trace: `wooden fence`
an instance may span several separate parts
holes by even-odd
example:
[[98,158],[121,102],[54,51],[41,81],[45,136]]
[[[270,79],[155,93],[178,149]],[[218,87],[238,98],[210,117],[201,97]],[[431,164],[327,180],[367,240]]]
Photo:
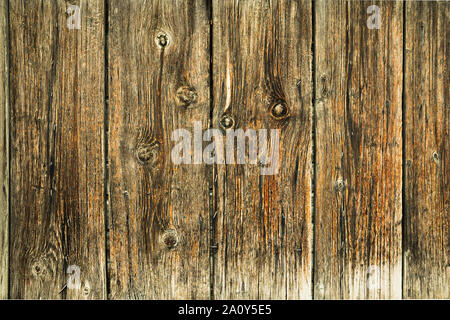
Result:
[[[348,299],[449,298],[450,261],[449,174],[449,110],[450,3],[445,1],[175,0],[0,0],[0,279],[0,297],[41,299]],[[192,133],[197,123],[201,129],[279,129],[279,171],[272,175],[261,175],[260,165],[207,163],[193,156],[195,164],[175,164],[172,158],[174,130],[183,128]]]

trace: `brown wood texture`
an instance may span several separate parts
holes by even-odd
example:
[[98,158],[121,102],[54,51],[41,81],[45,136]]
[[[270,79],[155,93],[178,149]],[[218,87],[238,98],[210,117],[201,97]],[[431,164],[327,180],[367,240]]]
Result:
[[450,32],[450,14],[449,3],[441,2],[407,2],[406,6],[405,47],[405,93],[404,97],[405,111],[404,115],[405,145],[405,195],[403,204],[405,208],[404,241],[404,298],[450,298],[449,288],[450,280],[450,259],[449,172],[449,139],[450,101],[449,78]]
[[[379,1],[317,1],[315,5],[316,19],[315,45],[316,61],[315,83],[317,92],[316,99],[317,134],[316,163],[316,190],[314,295],[318,299],[401,298],[402,272],[402,72],[403,32],[403,2]],[[367,7],[373,4],[379,5],[381,18],[380,29],[369,29],[366,23],[368,18]]]
[[8,296],[8,277],[9,255],[9,85],[8,76],[9,72],[8,67],[9,63],[8,50],[8,1],[2,0],[0,3],[0,151],[0,241],[0,299],[6,299]]
[[109,270],[111,298],[152,299],[206,299],[210,296],[209,245],[209,170],[205,164],[175,165],[171,159],[171,151],[175,144],[170,137],[175,129],[184,128],[192,133],[195,121],[199,122],[202,129],[208,128],[210,108],[209,83],[209,9],[204,1],[134,1],[112,0],[109,5],[108,57],[109,89],[109,152],[110,212],[108,224],[109,236],[110,265]]
[[[450,217],[449,212],[449,99],[450,1],[275,0],[0,0],[0,298],[67,299],[376,299],[449,298]],[[215,129],[216,155],[226,156],[226,127],[251,135],[250,129],[256,130],[258,163],[251,163],[250,139],[245,140],[246,163],[205,163],[209,141],[201,141],[201,159],[194,148],[198,142],[195,130]],[[257,130],[267,129],[268,140],[275,137],[271,129],[279,129],[279,169],[265,176],[261,142]],[[184,129],[191,149],[182,155],[192,163],[175,164],[174,149],[181,141],[173,135],[176,129]],[[69,29],[68,19],[76,18],[69,8],[80,5],[81,28]],[[379,29],[375,24],[373,4],[379,7]],[[235,157],[239,155],[239,145],[233,140]],[[277,149],[270,145],[270,156]],[[75,282],[79,270],[80,286]]]
[[[217,1],[213,2],[213,127],[220,128],[220,120],[226,115],[234,120],[234,129],[280,129],[279,171],[274,175],[261,175],[259,165],[218,165],[215,175],[215,200],[214,237],[217,247],[214,263],[214,297],[218,299],[288,299],[311,298],[312,234],[311,191],[311,163],[312,57],[311,52],[312,30],[312,7],[310,1]],[[288,116],[281,119],[272,118],[273,106],[280,104],[288,109]]]
[[[104,175],[103,132],[104,94],[104,4],[101,0],[83,1],[81,6],[82,16],[81,30],[67,29],[66,11],[70,3],[65,1],[38,1],[19,0],[10,2],[10,22],[11,148],[11,183],[10,286],[10,298],[94,299],[106,297],[106,267],[103,181]],[[68,277],[67,270],[73,264],[80,268],[80,287],[66,286]]]

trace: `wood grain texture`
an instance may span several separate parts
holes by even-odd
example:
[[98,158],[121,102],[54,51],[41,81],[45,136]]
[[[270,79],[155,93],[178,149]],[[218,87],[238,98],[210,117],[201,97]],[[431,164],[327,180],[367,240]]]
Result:
[[[90,299],[105,298],[106,292],[105,238],[103,181],[104,175],[103,134],[104,91],[104,5],[102,0],[81,1],[81,30],[68,30],[66,8],[75,1],[32,1],[18,0],[10,2],[11,77],[11,195],[10,298]],[[69,275],[65,273],[71,264],[80,267],[81,288],[65,287]]]
[[9,255],[9,85],[8,76],[9,72],[8,43],[8,0],[1,0],[0,3],[0,151],[0,241],[0,299],[8,299],[8,277]]
[[[214,297],[218,299],[288,299],[311,298],[312,229],[311,212],[311,144],[312,57],[311,52],[312,30],[312,9],[310,1],[225,1],[213,0],[213,127],[220,128],[219,123],[225,114],[235,120],[234,129],[280,129],[279,172],[273,175],[261,175],[260,165],[238,164],[218,165],[215,177],[215,204],[214,237],[217,247],[214,263]],[[278,103],[288,108],[289,116],[281,120],[272,117],[271,110]]]
[[209,196],[208,171],[204,164],[176,165],[171,161],[171,150],[177,142],[170,139],[174,129],[183,128],[193,133],[194,121],[200,121],[202,129],[207,129],[210,109],[209,84],[209,33],[208,8],[205,1],[134,1],[110,0],[108,49],[109,71],[109,153],[110,213],[109,226],[110,266],[109,270],[111,299],[205,299],[209,297],[209,215],[208,200]]
[[[402,272],[402,98],[403,2],[387,1],[315,1],[316,20],[315,44],[316,70],[315,79],[317,94],[316,108],[317,126],[316,180],[317,190],[315,228],[315,265],[314,292],[317,299],[328,299],[401,298]],[[369,29],[366,23],[368,18],[367,7],[374,4],[380,8],[381,24],[379,29]]]
[[[0,299],[328,299],[450,299],[449,132],[450,108],[449,72],[450,6],[449,1],[307,0],[0,0]],[[232,129],[269,129],[279,130],[279,169],[272,175],[262,175],[263,164],[252,164],[246,150],[246,164],[209,164],[193,150],[187,153],[193,164],[174,164],[173,149],[181,141],[171,137],[176,129],[185,129],[195,147],[195,130],[216,129],[225,136],[228,123]],[[67,22],[71,5],[81,6],[81,29],[69,30]],[[376,12],[367,9],[374,4],[380,8],[380,28],[370,29],[367,23]],[[75,268],[80,267],[80,287],[66,284]],[[211,143],[202,140],[202,152]],[[240,149],[234,141],[235,157]]]
[[449,125],[450,115],[449,66],[450,44],[450,4],[443,2],[415,2],[406,2],[405,75],[405,129],[405,190],[404,205],[405,209],[404,240],[404,298],[450,298],[449,290],[450,278],[450,259],[449,172]]

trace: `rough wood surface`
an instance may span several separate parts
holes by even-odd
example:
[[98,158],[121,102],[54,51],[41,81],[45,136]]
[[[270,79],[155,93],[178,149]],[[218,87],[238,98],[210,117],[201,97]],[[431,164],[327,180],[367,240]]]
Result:
[[[215,202],[214,237],[217,247],[214,263],[214,297],[218,299],[288,299],[311,298],[312,229],[311,214],[311,113],[312,85],[311,68],[312,14],[310,1],[224,1],[214,0],[213,9],[213,127],[220,128],[219,122],[225,115],[234,119],[234,129],[280,129],[280,166],[277,175],[261,175],[260,165],[218,165],[215,177]],[[288,116],[283,119],[275,119],[271,113],[275,104],[281,104],[289,110]]]
[[200,121],[203,129],[207,128],[210,109],[209,84],[209,33],[208,8],[205,1],[134,1],[110,0],[109,17],[108,57],[109,63],[109,162],[110,198],[109,234],[110,266],[109,270],[111,298],[152,299],[207,299],[210,292],[209,273],[209,197],[208,170],[205,164],[175,165],[171,159],[171,151],[176,141],[170,140],[173,130],[183,128],[193,133],[194,121]]
[[[81,1],[81,30],[71,30],[67,28],[67,9],[70,3],[65,1],[38,1],[19,0],[10,2],[11,76],[11,194],[10,298],[55,299],[68,298],[88,299],[105,298],[106,291],[105,238],[103,181],[104,177],[103,134],[104,94],[104,5],[102,0]],[[80,287],[76,289],[76,281],[66,286],[69,276],[66,272],[71,264],[80,267]]]
[[[65,299],[312,299],[450,298],[449,171],[449,99],[450,1],[311,0],[0,0],[0,298]],[[261,137],[257,131],[258,164],[252,164],[247,150],[245,164],[209,164],[204,156],[211,145],[203,130],[215,128],[216,158],[220,146],[227,161],[226,140],[218,143],[217,131],[226,136],[227,129],[267,129],[269,144],[273,134],[269,129],[279,129],[279,168],[275,175],[262,175]],[[185,129],[191,149],[182,155],[193,163],[174,164],[174,148],[182,141],[173,135],[176,129]],[[81,29],[68,29],[68,21],[76,22],[76,13],[68,9],[80,5]],[[240,149],[234,140],[235,158]],[[200,140],[202,150],[193,150]],[[380,25],[376,26],[377,5]],[[269,146],[270,155],[276,148]]]
[[[315,43],[316,67],[315,80],[317,93],[316,108],[317,123],[316,184],[317,193],[315,227],[315,253],[314,288],[315,298],[323,299],[401,298],[402,260],[401,240],[402,222],[402,91],[403,2],[385,1],[322,1],[315,2],[316,22]],[[367,7],[375,3],[380,9],[381,22],[380,29],[369,29],[366,23],[368,18]]]
[[443,2],[415,2],[406,2],[405,75],[405,112],[404,116],[405,144],[405,190],[404,205],[405,209],[404,240],[404,298],[450,298],[449,288],[450,280],[450,259],[449,172],[449,139],[450,101],[449,78],[450,32],[450,4]]
[[8,294],[9,236],[8,230],[9,220],[9,211],[8,207],[9,195],[9,109],[8,65],[9,61],[8,56],[8,16],[7,12],[8,8],[8,0],[1,0],[0,3],[0,299],[7,299]]

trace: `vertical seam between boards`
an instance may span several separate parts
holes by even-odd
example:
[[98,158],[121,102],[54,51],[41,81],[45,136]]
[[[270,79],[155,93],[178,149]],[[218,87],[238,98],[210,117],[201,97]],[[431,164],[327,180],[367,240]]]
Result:
[[[218,188],[214,188],[215,184],[215,164],[213,164],[209,170],[209,208],[209,260],[210,282],[210,300],[214,300],[215,274],[215,250],[214,252],[215,227],[214,223],[216,206],[215,197]],[[209,128],[213,128],[214,111],[213,104],[214,106],[213,83],[213,13],[213,0],[208,0],[209,8],[208,16],[209,14],[209,89],[210,97],[209,124]]]

